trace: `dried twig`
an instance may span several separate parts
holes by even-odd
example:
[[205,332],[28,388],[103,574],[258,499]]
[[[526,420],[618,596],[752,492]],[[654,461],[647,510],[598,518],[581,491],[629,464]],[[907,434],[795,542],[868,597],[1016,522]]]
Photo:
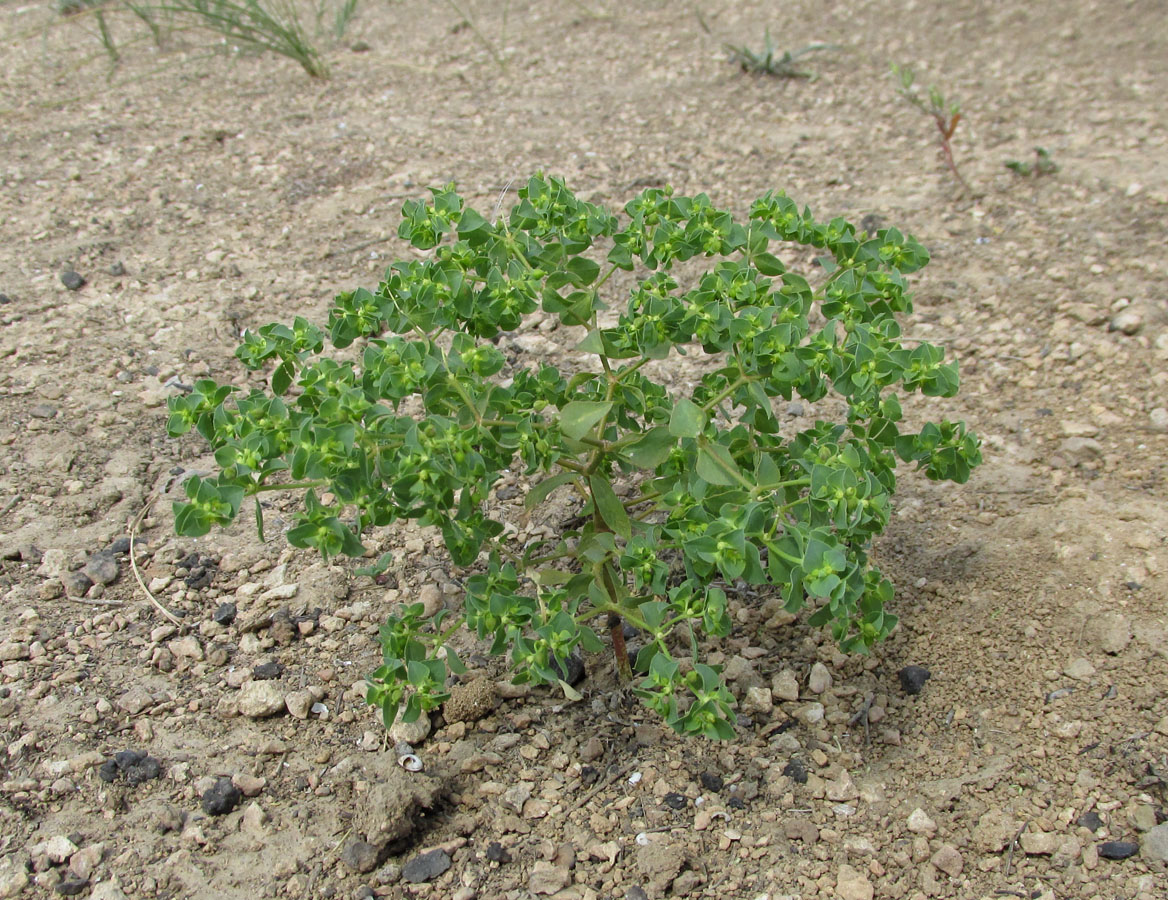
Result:
[[132,571],[139,586],[156,608],[166,616],[172,623],[181,628],[184,624],[160,603],[145,584],[137,565],[134,550],[138,528],[155,501],[158,494],[154,493],[149,497],[131,524],[129,531],[129,555]]
[[1004,877],[1009,877],[1015,850],[1022,835],[1029,825],[1029,821],[1023,823],[1023,824],[1009,844],[1006,866],[1004,872]]

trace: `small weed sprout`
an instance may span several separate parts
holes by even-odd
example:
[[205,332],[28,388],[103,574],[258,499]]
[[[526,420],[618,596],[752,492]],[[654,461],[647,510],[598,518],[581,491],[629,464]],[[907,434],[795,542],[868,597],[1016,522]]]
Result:
[[932,118],[939,132],[940,153],[946,166],[963,187],[972,193],[972,188],[958,170],[952,154],[951,140],[963,116],[958,101],[947,100],[935,86],[930,85],[927,91],[927,99],[916,89],[914,71],[908,66],[901,67],[893,62],[891,69],[894,76],[899,82],[898,93],[908,102]]
[[762,52],[756,52],[744,45],[724,44],[725,48],[729,54],[729,61],[740,66],[742,71],[751,74],[763,74],[781,78],[802,79],[814,80],[817,76],[812,72],[801,70],[795,67],[795,61],[806,55],[816,52],[842,49],[838,46],[824,43],[814,43],[794,51],[787,51],[777,54],[775,45],[768,29],[765,33],[764,46]]
[[[781,192],[758,197],[743,221],[708,199],[651,187],[617,213],[575,197],[560,179],[536,175],[522,188],[509,215],[488,221],[449,185],[405,206],[399,233],[419,253],[390,267],[379,287],[340,294],[323,329],[302,318],[246,332],[235,354],[248,369],[270,371],[270,392],[199,380],[190,393],[170,400],[168,430],[174,437],[194,430],[210,443],[219,472],[185,481],[186,500],[174,504],[176,531],[194,538],[236,519],[245,497],[253,497],[261,536],[264,492],[283,491],[303,498],[287,540],[325,555],[366,556],[362,535],[405,519],[439,530],[454,566],[465,568],[463,610],[426,617],[422,603],[407,604],[380,628],[383,664],[369,676],[367,701],[381,709],[385,724],[413,720],[446,701],[449,676],[465,671],[449,639],[464,627],[509,662],[516,683],[558,684],[572,700],[580,697],[565,679],[570,657],[603,649],[607,632],[619,672],[646,704],[682,735],[734,736],[733,701],[716,666],[702,662],[700,636],[726,636],[731,628],[730,596],[744,584],[772,592],[792,614],[808,606],[811,626],[828,626],[844,652],[865,652],[895,627],[891,583],[870,563],[870,542],[889,523],[898,457],[934,478],[965,482],[980,460],[979,441],[960,423],[942,422],[906,429],[897,392],[949,397],[958,391],[957,368],[936,345],[902,346],[899,316],[912,311],[906,276],[929,262],[925,247],[892,227],[869,237],[841,218],[821,223]],[[579,336],[571,372],[546,359],[514,359],[495,343],[538,310]],[[832,392],[844,400],[847,414],[792,433],[774,412],[777,399],[819,401]],[[506,473],[530,479],[523,515],[542,514],[551,531],[523,542],[504,524],[520,513],[495,492]],[[673,391],[652,376],[675,353],[710,359],[693,388]],[[817,285],[779,260],[780,244],[822,250]],[[618,271],[634,276],[615,316],[605,286]],[[323,354],[325,342],[354,350],[339,360]],[[623,623],[637,629],[636,652],[624,647]],[[361,571],[376,576],[391,560],[385,555]],[[697,272],[674,264],[706,259]]]
[[1005,163],[1006,167],[1020,176],[1027,177],[1032,175],[1036,177],[1056,173],[1060,167],[1055,163],[1047,150],[1038,146],[1034,151],[1035,159],[1033,163],[1019,160],[1010,160]]

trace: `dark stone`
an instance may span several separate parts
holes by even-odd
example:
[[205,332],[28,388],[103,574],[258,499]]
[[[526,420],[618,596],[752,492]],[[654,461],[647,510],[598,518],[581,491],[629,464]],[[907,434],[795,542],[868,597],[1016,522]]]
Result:
[[124,771],[147,758],[147,752],[129,749],[117,752],[113,758],[119,770]]
[[712,772],[704,772],[699,775],[699,780],[703,788],[714,793],[720,792],[724,786],[724,781],[722,777]]
[[519,495],[519,488],[514,485],[508,485],[500,488],[496,493],[497,498],[504,501],[513,499]]
[[274,661],[270,661],[258,665],[253,668],[253,678],[256,680],[272,680],[280,678],[285,668],[278,662]]
[[107,552],[113,554],[124,554],[129,552],[130,546],[130,540],[128,536],[122,536],[113,541],[107,549]]
[[345,844],[341,854],[341,860],[352,871],[363,874],[373,871],[379,863],[379,850],[375,846],[355,837],[351,837]]
[[96,583],[104,585],[108,585],[117,579],[119,572],[119,567],[116,557],[108,552],[98,552],[89,557],[83,569],[84,573]]
[[201,565],[194,568],[184,579],[186,586],[192,590],[201,590],[210,586],[215,574],[215,569],[211,567]]
[[30,408],[29,413],[33,418],[50,419],[57,415],[57,409],[51,405],[45,404],[37,404]]
[[443,850],[439,848],[416,856],[404,865],[402,871],[402,878],[411,883],[422,883],[430,881],[439,876],[449,869],[452,861],[449,855]]
[[218,606],[212,616],[213,621],[222,626],[229,626],[235,621],[237,614],[237,608],[235,604],[230,602],[225,602]]
[[590,765],[586,765],[581,768],[580,775],[581,782],[586,786],[590,786],[598,780],[600,774],[598,769]]
[[80,598],[84,596],[89,589],[93,585],[93,581],[84,572],[78,571],[76,572],[69,572],[62,577],[62,582],[68,596]]
[[285,606],[272,614],[269,632],[277,644],[285,646],[293,642],[299,634],[298,629],[294,623],[290,611]]
[[73,291],[78,290],[86,284],[86,280],[80,275],[71,269],[63,272],[60,277],[62,283],[68,290]]
[[898,677],[903,690],[910,695],[917,695],[921,693],[925,683],[931,676],[931,672],[922,666],[910,665],[901,669],[898,673]]
[[740,797],[733,797],[728,801],[728,806],[733,809],[741,810],[746,808],[746,802]]
[[1121,860],[1129,858],[1135,855],[1139,849],[1138,843],[1127,841],[1108,841],[1101,843],[1098,847],[1098,855],[1103,858],[1115,860]]
[[628,889],[625,896],[625,900],[648,900],[648,895],[642,887],[638,885],[634,885]]
[[806,784],[808,779],[808,774],[806,765],[797,759],[791,759],[784,768],[782,774],[790,778],[799,784]]
[[120,261],[116,261],[110,266],[109,273],[116,278],[126,274],[126,270],[124,264]]
[[512,861],[512,858],[508,851],[498,842],[490,842],[486,851],[486,858],[490,861],[502,864],[506,864]]
[[1083,814],[1076,820],[1076,824],[1091,831],[1095,831],[1103,826],[1103,821],[1096,811],[1092,810]]
[[209,815],[214,816],[224,815],[234,810],[241,801],[242,795],[240,791],[233,783],[231,778],[222,775],[216,780],[215,784],[202,794],[201,803],[203,811]]
[[110,783],[114,782],[120,775],[120,771],[114,759],[108,759],[98,768],[98,775],[101,780]]
[[571,686],[575,686],[585,678],[586,672],[584,664],[581,658],[577,655],[573,653],[565,659],[562,666],[558,660],[554,661],[555,666],[563,680]]
[[12,298],[0,292],[0,305],[6,305],[12,303]]
[[133,787],[162,776],[162,767],[160,761],[153,757],[147,756],[137,763],[125,768],[125,775],[127,783]]
[[84,879],[73,876],[67,876],[55,885],[54,889],[56,893],[66,896],[74,896],[79,894],[87,888],[89,884],[88,879]]
[[666,805],[675,810],[680,810],[685,808],[688,802],[687,798],[683,794],[676,792],[669,792],[663,798]]

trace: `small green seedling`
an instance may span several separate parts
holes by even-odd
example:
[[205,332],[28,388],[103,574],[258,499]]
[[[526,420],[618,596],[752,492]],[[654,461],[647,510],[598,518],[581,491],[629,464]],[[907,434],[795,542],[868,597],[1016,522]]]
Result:
[[729,54],[729,61],[740,66],[741,71],[752,74],[763,74],[783,78],[799,78],[813,80],[817,77],[814,73],[798,69],[794,66],[795,60],[814,52],[842,49],[836,45],[821,43],[815,43],[794,51],[785,51],[781,54],[777,54],[775,45],[768,29],[765,33],[764,46],[762,52],[756,52],[744,45],[738,46],[726,44],[725,48]]
[[1005,166],[1020,176],[1027,177],[1032,175],[1036,177],[1057,172],[1059,168],[1046,149],[1039,147],[1035,149],[1035,159],[1033,163],[1015,160],[1006,161]]
[[957,101],[947,100],[935,86],[930,85],[927,92],[927,100],[921,96],[915,85],[915,73],[909,66],[902,67],[892,63],[891,68],[893,74],[899,81],[898,93],[908,102],[931,117],[939,131],[940,153],[947,167],[964,188],[972,193],[972,188],[958,170],[953,157],[951,140],[962,117],[960,106]]
[[[560,179],[536,175],[521,190],[509,215],[491,222],[449,186],[405,205],[399,233],[417,252],[390,267],[379,287],[340,294],[323,330],[302,318],[246,332],[235,354],[248,369],[270,371],[270,392],[202,381],[169,404],[169,434],[197,431],[213,448],[218,474],[191,478],[174,510],[177,532],[194,538],[232,521],[251,496],[262,535],[262,495],[277,490],[303,498],[287,540],[326,556],[365,557],[364,535],[406,519],[440,530],[452,563],[464,570],[463,609],[426,618],[418,602],[390,616],[380,633],[384,664],[369,676],[368,697],[387,723],[411,721],[447,700],[449,676],[465,671],[449,639],[463,627],[508,661],[516,683],[560,685],[568,697],[580,697],[565,679],[570,656],[603,650],[607,631],[619,673],[678,733],[733,737],[733,701],[716,667],[702,662],[702,638],[730,633],[732,599],[753,586],[830,631],[845,652],[863,652],[893,630],[892,585],[870,562],[870,542],[889,522],[897,459],[915,464],[931,478],[964,482],[980,461],[979,442],[961,423],[941,422],[906,430],[897,393],[951,397],[958,389],[957,369],[934,344],[902,347],[899,317],[912,311],[906,277],[929,261],[925,247],[892,227],[869,237],[841,218],[821,223],[781,192],[760,196],[742,221],[701,194],[690,197],[651,187],[617,213],[574,196]],[[568,360],[516,358],[505,335],[530,327],[536,311],[579,338]],[[811,403],[835,393],[847,414],[794,431],[774,407],[796,395]],[[814,284],[775,255],[783,245],[823,251]],[[663,362],[697,354],[693,385],[671,386]],[[514,522],[531,516],[553,536],[519,541]],[[495,491],[517,482],[526,490],[523,512]],[[361,571],[376,578],[390,562],[385,555]],[[636,652],[624,646],[623,623],[636,628]],[[629,285],[623,299],[608,285],[617,274]],[[323,353],[326,342],[346,353],[335,359]]]

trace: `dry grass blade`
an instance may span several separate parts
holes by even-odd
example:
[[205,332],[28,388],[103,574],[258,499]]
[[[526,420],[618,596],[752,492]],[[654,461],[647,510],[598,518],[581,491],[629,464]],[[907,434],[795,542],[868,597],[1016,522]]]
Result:
[[175,625],[181,628],[184,624],[160,603],[145,584],[137,564],[134,550],[137,533],[142,521],[149,511],[156,499],[156,494],[149,497],[131,524],[129,531],[129,557],[132,571],[138,584],[142,590],[158,610]]

